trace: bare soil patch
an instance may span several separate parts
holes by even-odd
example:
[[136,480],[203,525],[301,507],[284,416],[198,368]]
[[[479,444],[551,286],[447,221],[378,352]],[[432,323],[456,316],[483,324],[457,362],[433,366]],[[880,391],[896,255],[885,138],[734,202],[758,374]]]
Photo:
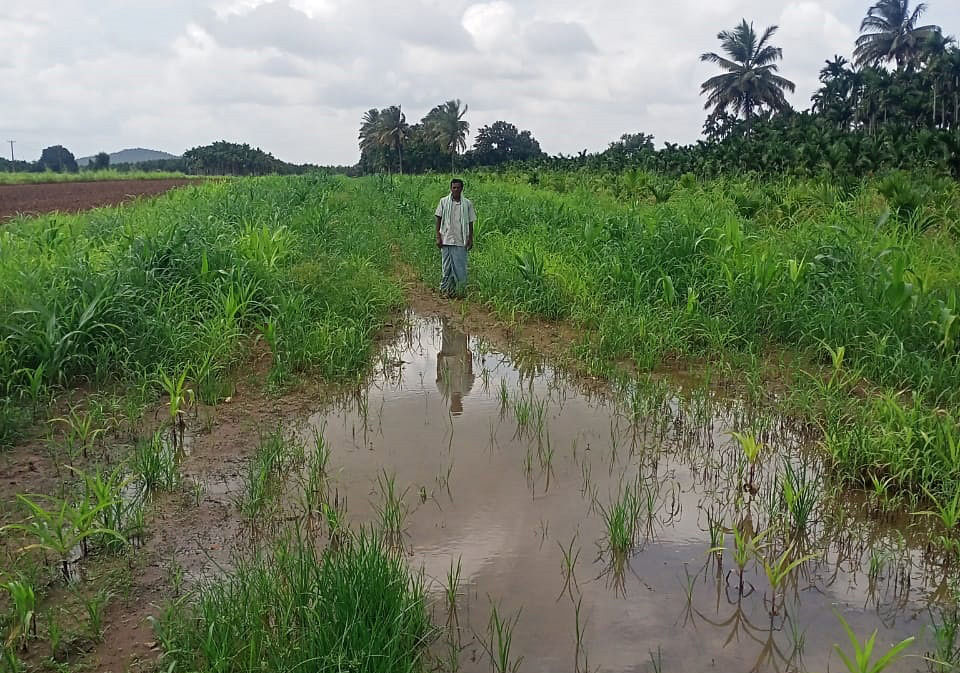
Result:
[[52,212],[74,212],[121,203],[140,197],[156,196],[171,189],[195,182],[188,179],[159,179],[155,180],[126,180],[0,185],[0,220],[19,215],[35,215]]

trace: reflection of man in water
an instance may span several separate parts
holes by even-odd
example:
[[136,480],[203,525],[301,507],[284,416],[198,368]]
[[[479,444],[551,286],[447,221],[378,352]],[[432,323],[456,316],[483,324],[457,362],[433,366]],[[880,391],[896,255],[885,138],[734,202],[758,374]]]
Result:
[[450,325],[446,319],[442,319],[441,347],[437,357],[437,383],[438,389],[445,398],[450,400],[450,414],[459,415],[463,412],[462,398],[470,393],[474,380],[472,365],[472,355],[468,348],[469,342],[467,335]]

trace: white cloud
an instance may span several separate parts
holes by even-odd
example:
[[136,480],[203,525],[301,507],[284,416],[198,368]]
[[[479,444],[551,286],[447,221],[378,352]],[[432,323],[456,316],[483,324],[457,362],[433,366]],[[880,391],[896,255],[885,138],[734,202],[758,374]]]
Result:
[[472,5],[463,14],[462,25],[469,32],[478,48],[487,51],[503,47],[509,47],[517,42],[519,35],[515,8],[505,0],[495,0],[491,2]]
[[[221,138],[250,142],[292,162],[351,163],[357,159],[356,135],[360,117],[365,109],[402,103],[409,121],[416,121],[438,102],[458,97],[471,107],[467,118],[474,130],[501,118],[533,132],[548,153],[597,150],[626,132],[652,132],[659,142],[691,142],[698,137],[705,115],[698,87],[715,69],[698,61],[699,53],[719,49],[715,34],[747,17],[759,28],[779,24],[773,43],[785,51],[780,73],[797,83],[794,105],[807,108],[822,63],[836,53],[849,57],[868,0],[680,0],[632,3],[605,0],[238,0],[4,0],[0,6],[0,43],[14,46],[0,51],[0,71],[5,83],[0,135],[18,140],[17,153],[34,159],[45,145],[63,143],[79,155],[142,145],[176,152]],[[950,0],[931,0],[926,18],[953,34],[960,32],[960,5]]]

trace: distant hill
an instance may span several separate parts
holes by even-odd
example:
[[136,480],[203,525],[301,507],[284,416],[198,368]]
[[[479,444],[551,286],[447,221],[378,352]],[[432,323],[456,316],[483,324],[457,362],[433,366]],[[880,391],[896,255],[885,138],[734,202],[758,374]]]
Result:
[[[165,152],[156,150],[141,148],[129,148],[114,153],[110,153],[110,164],[113,165],[121,163],[133,163],[165,159],[175,159],[179,156]],[[91,156],[76,159],[78,166],[85,166],[94,158]]]

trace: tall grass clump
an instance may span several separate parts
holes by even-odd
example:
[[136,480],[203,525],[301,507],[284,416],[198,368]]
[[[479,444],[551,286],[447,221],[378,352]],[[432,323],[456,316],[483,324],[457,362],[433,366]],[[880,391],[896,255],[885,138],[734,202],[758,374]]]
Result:
[[201,586],[191,600],[172,604],[158,623],[158,637],[166,653],[163,669],[174,671],[262,672],[303,670],[383,673],[423,671],[426,646],[434,633],[428,617],[425,590],[421,578],[410,573],[399,555],[392,552],[375,534],[363,530],[335,550],[329,548],[321,553],[303,539],[288,537],[270,552],[239,563],[230,575]]
[[37,407],[36,395],[57,393],[78,384],[148,383],[159,397],[158,371],[177,381],[188,371],[184,386],[196,391],[203,401],[214,402],[229,394],[228,379],[245,359],[255,336],[271,325],[269,346],[277,379],[303,372],[316,372],[335,379],[356,375],[366,364],[373,336],[403,296],[389,275],[393,259],[384,254],[386,222],[370,224],[362,210],[345,208],[350,197],[344,182],[327,176],[316,175],[293,178],[266,177],[191,186],[132,206],[99,209],[78,215],[57,214],[9,220],[0,231],[0,307],[0,442],[10,444]]

